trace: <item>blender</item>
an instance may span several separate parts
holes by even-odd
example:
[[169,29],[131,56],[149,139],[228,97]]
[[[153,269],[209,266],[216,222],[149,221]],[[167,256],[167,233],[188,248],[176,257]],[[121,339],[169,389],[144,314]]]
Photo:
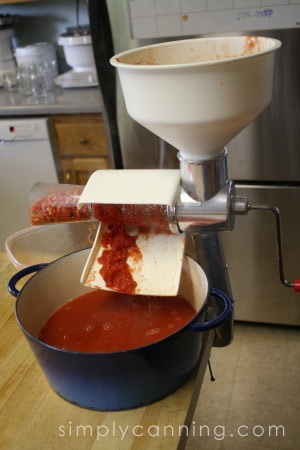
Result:
[[69,65],[71,69],[55,78],[55,83],[64,88],[76,88],[97,86],[98,83],[94,60],[90,30],[88,26],[79,26],[68,27],[66,31],[59,36],[58,44],[62,46],[67,64]]

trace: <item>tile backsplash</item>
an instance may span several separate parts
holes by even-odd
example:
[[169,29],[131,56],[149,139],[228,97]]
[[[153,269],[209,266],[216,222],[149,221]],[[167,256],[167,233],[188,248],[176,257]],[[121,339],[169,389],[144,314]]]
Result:
[[174,36],[190,36],[211,33],[237,32],[247,30],[262,30],[300,27],[300,0],[127,0],[131,24],[132,37],[137,39],[154,38],[162,38]]

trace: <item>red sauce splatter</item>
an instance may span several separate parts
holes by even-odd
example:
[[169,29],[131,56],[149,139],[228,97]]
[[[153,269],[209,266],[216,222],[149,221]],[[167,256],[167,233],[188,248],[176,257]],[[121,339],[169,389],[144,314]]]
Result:
[[148,345],[160,340],[176,332],[192,320],[197,312],[183,296],[167,297],[136,296],[120,294],[115,292],[100,290],[93,290],[66,303],[53,313],[44,324],[38,336],[40,340],[54,346],[74,351],[91,352],[108,352],[123,351]]
[[242,55],[254,54],[259,52],[260,51],[261,51],[260,47],[261,45],[260,44],[261,42],[259,37],[255,36],[246,36],[246,37],[243,54]]

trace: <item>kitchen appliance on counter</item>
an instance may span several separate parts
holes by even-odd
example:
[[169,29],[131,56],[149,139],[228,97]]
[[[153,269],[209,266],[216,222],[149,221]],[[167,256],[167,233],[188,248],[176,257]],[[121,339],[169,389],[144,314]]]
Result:
[[[226,11],[225,15],[232,18],[232,22],[213,20],[219,12],[206,13],[203,9],[203,17],[213,18],[206,27],[201,13],[194,12],[199,21],[198,34],[196,30],[191,35],[201,35],[201,24],[207,36],[221,35],[221,26],[239,36],[244,23],[244,34],[265,36],[279,39],[283,45],[275,58],[274,81],[271,105],[227,145],[229,149],[228,164],[230,174],[235,182],[238,195],[246,195],[257,204],[279,205],[282,215],[283,246],[285,268],[288,274],[296,277],[299,273],[300,247],[296,244],[300,224],[297,205],[299,201],[299,125],[299,58],[300,30],[292,27],[288,28],[282,15],[279,21],[274,21],[276,6],[267,10],[273,17],[263,21],[255,18],[259,8],[249,6],[245,13],[244,8],[238,8],[237,12]],[[167,39],[166,28],[170,23],[167,8],[157,17],[149,4],[143,6],[133,2],[109,0],[100,3],[94,0],[89,0],[90,20],[97,70],[106,75],[100,81],[108,123],[107,127],[117,168],[170,168],[179,167],[174,148],[146,130],[130,118],[127,112],[118,80],[107,62],[114,53],[138,46],[161,42]],[[237,217],[235,227],[231,233],[224,232],[218,238],[224,245],[235,302],[235,318],[240,320],[300,325],[300,308],[299,297],[293,290],[284,288],[278,280],[278,267],[276,259],[276,231],[272,214],[251,211],[246,217]],[[218,268],[222,263],[216,258],[208,263]],[[153,34],[143,32],[142,23],[150,27]],[[189,21],[187,14],[182,28],[177,28],[178,36]],[[249,25],[259,21],[258,29],[249,30]],[[212,259],[212,244],[209,256],[203,251],[204,260]],[[269,28],[275,23],[282,22],[282,29]],[[140,35],[144,34],[145,38],[135,37],[133,30],[134,26]],[[162,37],[158,37],[158,27],[161,22],[165,27],[160,30]],[[130,17],[130,9],[134,9],[135,16]],[[262,23],[270,27],[266,30],[262,28]],[[245,290],[244,277],[248,282]],[[245,20],[236,20],[237,15]],[[203,239],[208,235],[202,231]],[[177,105],[180,109],[183,100]],[[189,22],[196,27],[196,22]],[[207,0],[206,7],[211,3]]]
[[63,48],[65,57],[67,63],[72,69],[59,76],[54,80],[56,84],[64,88],[71,88],[90,87],[98,85],[97,75],[95,65],[90,31],[88,26],[78,26],[74,27],[68,27],[66,32],[60,35],[58,42]]
[[0,168],[1,172],[0,181],[0,206],[1,210],[0,227],[0,246],[3,250],[6,239],[13,233],[30,225],[30,219],[28,207],[28,198],[29,192],[33,184],[41,180],[47,180],[50,182],[57,182],[61,180],[56,157],[54,134],[50,126],[49,118],[37,118],[31,119],[25,118],[11,119],[4,119],[0,120]]
[[9,72],[14,72],[16,69],[16,65],[13,52],[13,44],[12,40],[14,35],[14,31],[15,25],[18,20],[18,16],[6,15],[0,15],[0,87],[3,83],[2,77],[4,73]]

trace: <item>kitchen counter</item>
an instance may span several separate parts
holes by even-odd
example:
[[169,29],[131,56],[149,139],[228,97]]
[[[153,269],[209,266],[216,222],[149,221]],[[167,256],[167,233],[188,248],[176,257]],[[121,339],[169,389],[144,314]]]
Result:
[[7,92],[0,88],[0,116],[25,116],[60,114],[93,113],[100,113],[103,111],[101,94],[99,88],[64,89],[58,87],[54,92],[45,97],[38,97],[30,96],[26,97],[17,92]]
[[68,403],[51,390],[22,333],[17,324],[14,314],[14,299],[7,290],[8,279],[17,271],[4,253],[0,253],[0,330],[1,334],[0,349],[1,366],[0,377],[0,448],[28,449],[43,448],[44,450],[95,449],[104,448],[130,450],[141,448],[155,450],[159,448],[170,449],[184,448],[186,441],[185,432],[180,436],[180,430],[183,425],[189,426],[192,422],[195,409],[214,336],[214,331],[202,335],[207,345],[203,345],[201,362],[197,370],[186,384],[170,396],[149,406],[121,412],[104,412],[87,410]]

